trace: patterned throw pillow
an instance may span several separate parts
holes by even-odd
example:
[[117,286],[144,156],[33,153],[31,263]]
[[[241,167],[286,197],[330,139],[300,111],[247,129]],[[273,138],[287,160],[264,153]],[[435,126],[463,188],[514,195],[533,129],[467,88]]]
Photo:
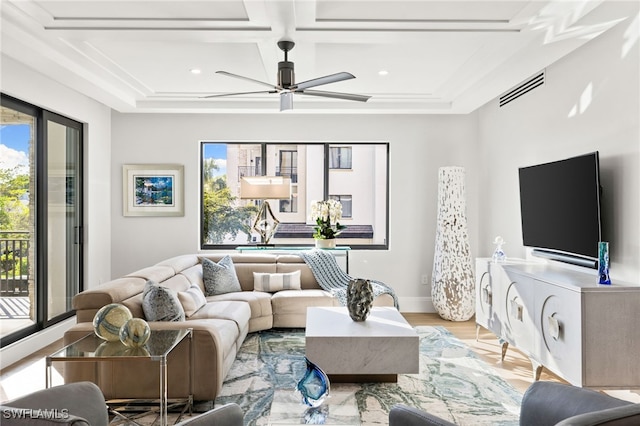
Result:
[[300,270],[289,273],[260,273],[254,272],[254,291],[269,292],[275,292],[283,290],[301,290],[300,275]]
[[192,284],[187,290],[182,292],[178,292],[178,298],[184,309],[186,317],[189,317],[199,310],[203,306],[207,303],[204,294],[200,288],[197,284]]
[[211,296],[233,292],[238,292],[242,291],[235,269],[233,262],[230,256],[225,256],[217,263],[206,258],[202,258],[203,278],[206,296]]
[[168,288],[161,286],[153,281],[149,280],[145,285],[143,292],[142,308],[147,321],[185,321],[185,312],[175,292]]

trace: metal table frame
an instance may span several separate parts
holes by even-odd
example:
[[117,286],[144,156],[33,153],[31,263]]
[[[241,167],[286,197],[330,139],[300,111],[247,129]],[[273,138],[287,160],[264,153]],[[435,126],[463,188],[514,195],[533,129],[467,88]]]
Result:
[[[181,405],[185,405],[178,419],[178,422],[187,409],[191,412],[193,405],[193,374],[192,369],[194,353],[193,348],[193,328],[179,330],[152,330],[152,338],[161,338],[163,333],[172,332],[176,334],[175,339],[158,348],[152,353],[148,351],[132,351],[120,342],[105,342],[92,333],[87,335],[46,357],[46,388],[52,387],[52,362],[94,362],[96,367],[96,377],[99,377],[98,364],[105,361],[112,362],[128,361],[132,362],[150,361],[159,363],[159,400],[133,399],[106,400],[110,411],[120,419],[136,423],[134,419],[150,413],[158,412],[160,425],[164,426],[168,425],[168,409]],[[186,338],[189,338],[189,394],[187,398],[168,400],[168,378],[167,357],[172,350]],[[155,409],[149,409],[145,405],[146,412],[139,414],[140,406],[135,404],[145,403],[154,404],[159,403],[159,407]],[[127,416],[122,413],[132,406],[135,408],[138,414],[134,416]],[[101,346],[104,348],[111,344],[111,349],[107,355],[96,354]],[[143,348],[147,349],[146,344]]]

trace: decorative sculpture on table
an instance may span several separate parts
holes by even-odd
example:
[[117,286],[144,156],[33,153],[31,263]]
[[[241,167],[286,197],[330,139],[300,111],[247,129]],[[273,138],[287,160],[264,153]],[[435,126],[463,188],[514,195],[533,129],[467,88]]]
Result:
[[306,364],[306,371],[304,376],[298,383],[296,389],[301,395],[303,403],[311,407],[317,407],[321,405],[326,397],[329,395],[330,385],[329,379],[326,373],[322,369],[305,358]]
[[473,275],[467,229],[465,191],[464,182],[465,172],[463,167],[441,167],[439,171],[437,223],[432,280],[432,300],[438,314],[445,319],[455,321],[465,321],[471,318],[475,311],[475,280]]
[[506,259],[506,255],[502,247],[505,243],[504,239],[500,236],[496,236],[496,237],[493,242],[496,247],[492,256],[492,260],[495,262],[504,262]]
[[101,338],[108,341],[116,341],[120,340],[120,328],[133,317],[131,311],[124,305],[116,303],[112,303],[104,306],[94,315],[93,324],[94,330],[96,335]]
[[609,242],[599,242],[598,249],[598,277],[599,275],[598,284],[611,284],[611,281],[609,273]]
[[121,342],[126,346],[132,348],[138,348],[144,346],[149,339],[151,334],[151,331],[148,323],[144,320],[140,318],[132,318],[125,323],[120,329],[119,336]]
[[365,321],[370,313],[374,298],[371,284],[369,280],[357,278],[350,281],[347,288],[347,307],[351,318],[355,321]]

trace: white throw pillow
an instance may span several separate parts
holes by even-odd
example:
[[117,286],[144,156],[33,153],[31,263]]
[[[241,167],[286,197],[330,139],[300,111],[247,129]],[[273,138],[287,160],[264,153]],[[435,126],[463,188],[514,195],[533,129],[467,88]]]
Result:
[[199,310],[200,308],[206,304],[206,299],[204,294],[200,288],[197,284],[192,284],[186,291],[178,292],[178,298],[183,307],[186,316],[189,317]]
[[254,272],[254,291],[269,292],[275,292],[283,290],[301,290],[300,275],[300,270],[289,273],[262,273]]

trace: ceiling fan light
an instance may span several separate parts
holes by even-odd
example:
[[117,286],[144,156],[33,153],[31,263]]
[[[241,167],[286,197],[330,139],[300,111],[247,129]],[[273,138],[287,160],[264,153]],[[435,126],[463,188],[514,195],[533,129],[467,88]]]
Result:
[[293,92],[282,92],[280,95],[280,112],[290,110],[294,109],[293,108]]

